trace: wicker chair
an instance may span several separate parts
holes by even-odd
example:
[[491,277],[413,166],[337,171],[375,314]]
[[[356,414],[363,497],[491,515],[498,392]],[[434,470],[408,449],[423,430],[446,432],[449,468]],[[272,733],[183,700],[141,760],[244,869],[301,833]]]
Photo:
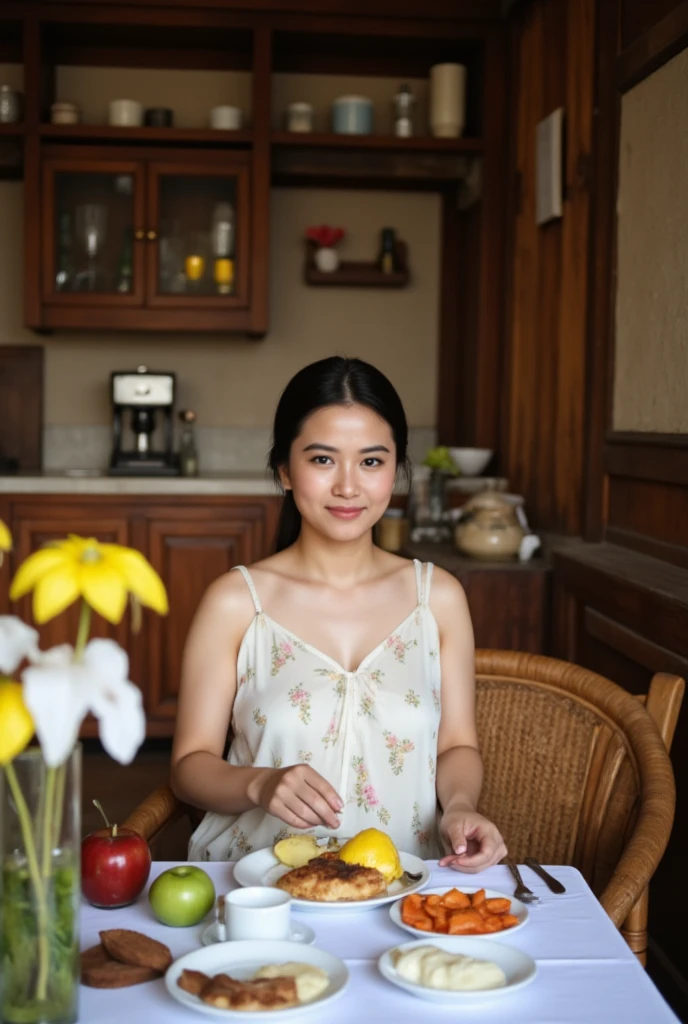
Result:
[[[605,678],[572,664],[546,657],[501,651],[480,650],[476,654],[478,728],[485,770],[480,810],[497,824],[505,838],[511,856],[519,862],[528,854],[547,864],[571,864],[578,867],[643,965],[647,946],[648,884],[665,850],[672,827],[675,802],[674,777],[668,755],[684,691],[684,681],[678,677],[659,673],[653,677],[647,696],[635,697]],[[185,814],[197,819],[198,811],[179,802],[168,787],[156,790],[124,823],[153,842],[167,824]]]

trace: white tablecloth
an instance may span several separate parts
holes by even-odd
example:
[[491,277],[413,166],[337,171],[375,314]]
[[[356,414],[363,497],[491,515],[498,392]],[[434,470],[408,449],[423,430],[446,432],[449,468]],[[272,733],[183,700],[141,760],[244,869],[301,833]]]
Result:
[[[400,990],[383,979],[377,968],[377,959],[386,949],[414,938],[391,923],[388,906],[361,913],[315,912],[295,913],[295,917],[309,924],[316,932],[315,945],[346,960],[352,979],[343,997],[319,1011],[315,1007],[303,1015],[304,1024],[343,1024],[391,1021],[395,1024],[416,1024],[420,1021],[454,1021],[459,1017],[472,1024],[602,1024],[663,1024],[678,1020],[645,973],[576,868],[554,866],[553,873],[566,885],[566,895],[554,895],[527,869],[527,884],[543,901],[530,909],[530,921],[513,936],[499,935],[499,940],[519,947],[537,960],[538,974],[531,984],[513,994],[469,1003],[461,1007],[430,1004]],[[81,988],[79,1020],[88,1024],[163,1024],[204,1019],[172,1000],[161,980],[119,990]],[[97,910],[84,902],[81,919],[81,944],[84,949],[98,942],[98,930],[116,927],[137,929],[167,944],[175,958],[200,946],[200,934],[212,917],[201,925],[186,929],[165,927],[154,920],[144,893],[133,906],[113,911]],[[479,885],[511,893],[514,885],[506,867],[499,865],[473,876],[463,875],[431,862],[431,886]],[[203,867],[213,879],[218,894],[236,887],[230,863],[203,863]],[[159,862],[152,866],[151,881],[170,864]]]

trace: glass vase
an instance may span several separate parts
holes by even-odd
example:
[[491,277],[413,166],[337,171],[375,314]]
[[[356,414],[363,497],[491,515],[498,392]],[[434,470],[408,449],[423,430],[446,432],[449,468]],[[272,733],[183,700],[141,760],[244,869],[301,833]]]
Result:
[[0,997],[4,1024],[73,1024],[78,1016],[79,962],[81,750],[78,744],[66,762],[57,768],[48,768],[38,747],[24,751],[0,772],[0,851],[2,856]]

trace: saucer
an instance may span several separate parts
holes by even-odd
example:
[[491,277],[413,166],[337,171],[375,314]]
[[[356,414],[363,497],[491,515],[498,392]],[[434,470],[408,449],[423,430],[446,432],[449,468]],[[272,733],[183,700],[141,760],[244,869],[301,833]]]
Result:
[[[306,945],[311,945],[315,940],[315,933],[312,928],[300,922],[292,921],[290,925],[290,933],[289,938],[285,941],[295,942]],[[227,941],[225,925],[215,921],[202,932],[201,941],[204,946]]]

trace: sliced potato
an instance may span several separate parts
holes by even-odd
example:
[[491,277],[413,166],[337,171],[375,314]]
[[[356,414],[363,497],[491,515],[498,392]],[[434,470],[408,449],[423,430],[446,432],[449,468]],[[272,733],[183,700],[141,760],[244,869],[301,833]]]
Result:
[[293,835],[281,840],[274,845],[273,852],[280,862],[291,868],[298,868],[304,866],[312,859],[319,855],[321,851],[314,835]]

